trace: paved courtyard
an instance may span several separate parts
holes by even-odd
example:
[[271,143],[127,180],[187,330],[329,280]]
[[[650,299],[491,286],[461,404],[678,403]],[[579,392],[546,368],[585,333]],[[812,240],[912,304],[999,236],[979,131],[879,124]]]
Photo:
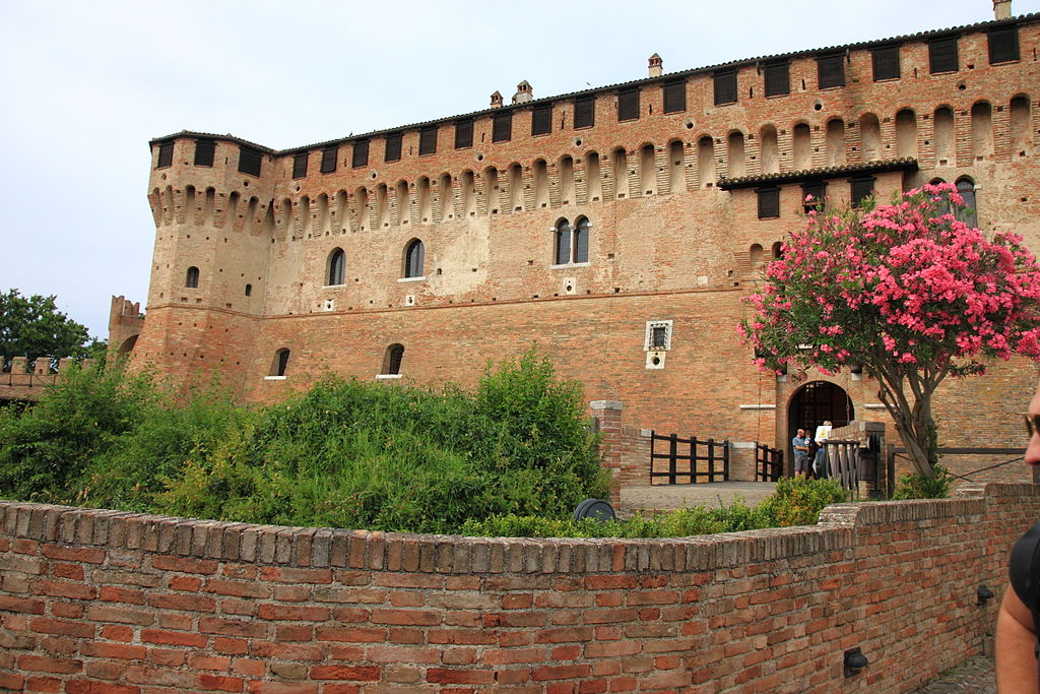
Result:
[[775,483],[764,482],[730,481],[690,485],[661,485],[630,487],[621,489],[621,513],[630,514],[639,511],[648,511],[669,510],[694,506],[718,507],[729,504],[741,497],[747,505],[754,505],[768,497],[775,489]]

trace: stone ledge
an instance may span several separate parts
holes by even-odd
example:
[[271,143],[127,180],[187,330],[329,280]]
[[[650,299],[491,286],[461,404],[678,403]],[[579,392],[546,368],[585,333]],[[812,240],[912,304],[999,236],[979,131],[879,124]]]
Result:
[[692,572],[736,567],[747,564],[852,548],[857,527],[984,514],[988,498],[1040,496],[1040,487],[1027,484],[989,484],[954,499],[831,505],[823,511],[818,525],[666,539],[490,538],[411,534],[325,528],[288,527],[170,517],[118,511],[0,501],[0,527],[5,535],[55,544],[97,546],[203,559],[316,568],[331,567],[425,573],[458,574],[524,573],[528,574],[589,573],[625,571]]

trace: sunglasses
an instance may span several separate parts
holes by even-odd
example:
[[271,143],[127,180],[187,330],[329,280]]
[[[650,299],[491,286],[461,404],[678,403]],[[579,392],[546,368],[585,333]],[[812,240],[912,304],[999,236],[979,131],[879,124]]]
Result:
[[1027,431],[1030,438],[1032,438],[1035,434],[1040,433],[1040,415],[1025,414],[1024,417]]

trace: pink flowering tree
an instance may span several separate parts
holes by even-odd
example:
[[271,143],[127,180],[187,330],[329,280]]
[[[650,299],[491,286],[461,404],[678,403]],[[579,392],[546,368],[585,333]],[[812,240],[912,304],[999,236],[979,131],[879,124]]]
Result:
[[942,183],[910,191],[891,205],[876,205],[869,199],[861,209],[811,212],[805,229],[792,234],[780,259],[769,264],[764,290],[748,298],[754,314],[740,326],[745,341],[754,347],[759,367],[780,373],[790,370],[803,373],[811,366],[830,374],[846,367],[860,367],[879,384],[878,397],[892,417],[919,473],[932,477],[937,457],[937,435],[932,413],[932,395],[945,378],[982,374],[989,359],[1008,359],[1015,353],[1040,360],[1040,266],[1016,234],[999,233],[990,238],[963,221],[964,202],[953,185]]

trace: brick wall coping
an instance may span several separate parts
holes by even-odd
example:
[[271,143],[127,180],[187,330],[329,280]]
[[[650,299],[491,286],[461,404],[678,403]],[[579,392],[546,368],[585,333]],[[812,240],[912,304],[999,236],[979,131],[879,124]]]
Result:
[[289,527],[188,519],[126,512],[18,502],[0,501],[0,530],[10,536],[58,544],[93,545],[110,549],[140,550],[216,561],[220,560],[318,568],[330,567],[440,574],[526,573],[531,574],[577,574],[620,571],[693,572],[740,566],[750,563],[851,549],[856,531],[867,526],[984,514],[987,497],[1040,497],[1040,485],[992,483],[961,490],[957,499],[831,505],[822,512],[818,525],[666,539],[483,538],[320,528]]

